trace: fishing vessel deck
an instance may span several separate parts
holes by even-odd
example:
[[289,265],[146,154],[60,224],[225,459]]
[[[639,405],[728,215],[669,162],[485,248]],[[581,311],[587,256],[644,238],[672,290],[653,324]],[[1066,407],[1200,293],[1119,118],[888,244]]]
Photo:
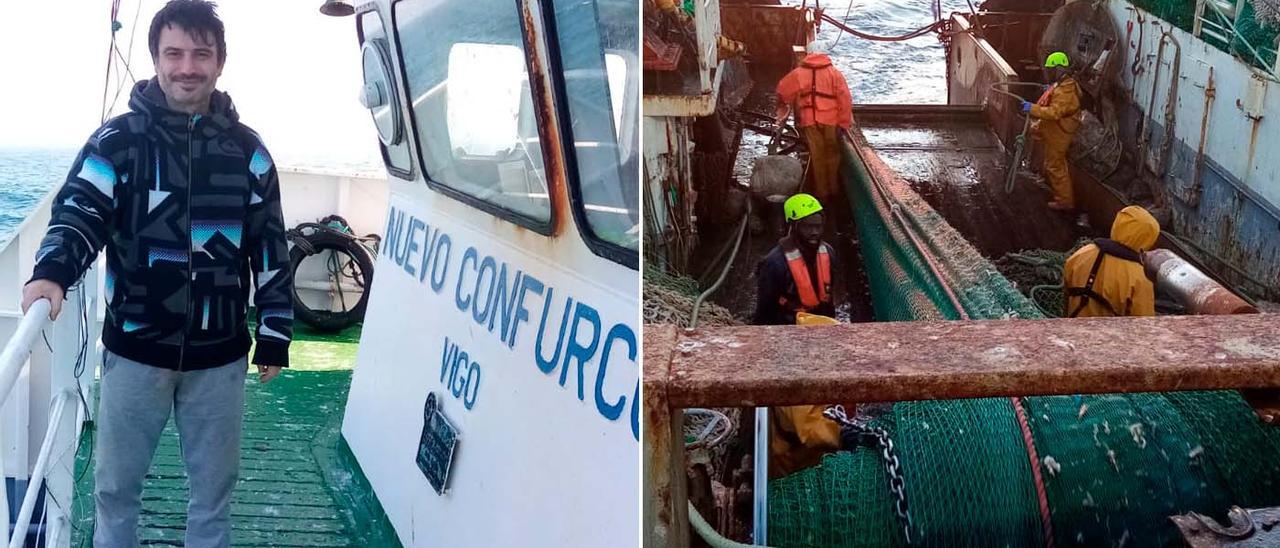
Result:
[[[400,545],[366,480],[339,434],[361,329],[355,326],[338,333],[324,334],[301,328],[292,346],[292,366],[268,384],[260,385],[252,374],[247,380],[240,480],[233,495],[232,520],[234,546],[294,547],[396,546]],[[186,520],[187,487],[176,430],[172,418],[166,428],[144,484],[143,508],[139,524],[139,541],[146,545],[182,545]],[[76,461],[76,482],[72,546],[87,545],[94,529],[93,502],[93,429],[84,431]]]

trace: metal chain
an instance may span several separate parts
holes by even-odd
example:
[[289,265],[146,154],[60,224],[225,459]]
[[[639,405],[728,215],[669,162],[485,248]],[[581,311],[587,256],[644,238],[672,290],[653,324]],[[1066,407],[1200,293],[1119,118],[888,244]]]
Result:
[[850,419],[841,404],[826,408],[823,415],[860,435],[873,438],[880,449],[890,483],[890,490],[895,499],[895,512],[897,516],[903,523],[904,538],[907,545],[912,545],[911,533],[912,525],[905,492],[905,478],[892,440],[889,434],[885,429]]

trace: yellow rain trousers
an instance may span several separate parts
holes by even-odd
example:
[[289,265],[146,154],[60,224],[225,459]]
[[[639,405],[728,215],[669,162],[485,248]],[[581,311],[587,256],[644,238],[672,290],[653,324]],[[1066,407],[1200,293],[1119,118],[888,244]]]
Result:
[[1031,107],[1030,115],[1036,120],[1036,135],[1044,142],[1045,148],[1044,170],[1056,201],[1074,208],[1074,194],[1068,166],[1067,154],[1075,134],[1081,124],[1079,117],[1080,110],[1079,91],[1076,82],[1068,77],[1052,87],[1039,102]]
[[809,149],[809,159],[808,174],[804,189],[817,196],[820,203],[833,204],[839,193],[841,186],[838,180],[840,154],[837,127],[829,125],[813,125],[800,128]]
[[[1155,316],[1153,283],[1147,278],[1142,264],[1108,255],[1104,257],[1096,276],[1092,289],[1107,300],[1118,314],[1125,316]],[[1158,223],[1145,209],[1137,206],[1129,206],[1120,211],[1114,220],[1111,231],[1111,239],[1139,253],[1151,249],[1158,237],[1160,230]],[[1064,266],[1064,283],[1066,287],[1085,287],[1099,250],[1096,244],[1088,244],[1068,258]],[[1106,307],[1091,298],[1077,317],[1104,317],[1113,315]],[[1076,308],[1085,297],[1067,297],[1066,309],[1068,313]]]
[[[822,415],[828,405],[802,405],[770,408],[769,471],[770,479],[779,478],[819,463],[824,455],[839,450],[841,444],[840,425]],[[796,321],[796,325],[831,325],[839,322],[831,318],[799,312]]]

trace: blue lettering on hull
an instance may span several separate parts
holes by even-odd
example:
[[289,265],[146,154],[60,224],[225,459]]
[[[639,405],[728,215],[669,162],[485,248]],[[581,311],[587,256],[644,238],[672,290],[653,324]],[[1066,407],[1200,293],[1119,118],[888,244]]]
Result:
[[[513,351],[522,335],[535,337],[529,363],[578,400],[594,407],[599,416],[612,423],[621,420],[630,404],[630,427],[634,440],[639,441],[639,374],[632,395],[609,393],[611,375],[637,374],[638,340],[635,330],[625,323],[605,324],[596,308],[569,295],[565,289],[549,286],[534,276],[471,245],[463,249],[456,274],[450,272],[453,247],[450,235],[437,226],[391,207],[382,254],[396,263],[404,272],[439,295],[449,286],[452,294],[445,294],[465,321],[469,320]],[[443,345],[439,380],[443,389],[459,399],[468,411],[476,405],[480,392],[482,368],[464,349],[446,337]],[[537,317],[532,336],[520,327]],[[629,373],[624,366],[628,360],[633,365]],[[590,365],[594,359],[597,364],[593,371]]]

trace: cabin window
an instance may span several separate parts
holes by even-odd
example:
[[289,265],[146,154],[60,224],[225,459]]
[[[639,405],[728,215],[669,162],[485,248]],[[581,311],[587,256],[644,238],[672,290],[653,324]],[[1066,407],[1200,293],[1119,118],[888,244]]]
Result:
[[359,99],[371,113],[378,136],[383,161],[390,173],[405,179],[412,180],[411,157],[408,140],[405,136],[404,125],[394,75],[386,32],[377,11],[369,11],[361,14],[358,20],[358,31],[361,38],[362,63],[364,83]]
[[543,233],[551,233],[551,207],[538,132],[538,124],[526,64],[523,32],[517,4],[504,0],[404,0],[394,4],[394,21],[403,61],[422,166],[433,187],[494,214]]
[[639,154],[638,69],[638,21],[634,0],[597,0],[589,2],[557,0],[554,6],[556,40],[561,68],[556,77],[560,79],[569,123],[561,125],[567,150],[573,150],[571,181],[580,225],[585,224],[584,234],[595,252],[633,267],[637,267],[640,236],[638,161]]

